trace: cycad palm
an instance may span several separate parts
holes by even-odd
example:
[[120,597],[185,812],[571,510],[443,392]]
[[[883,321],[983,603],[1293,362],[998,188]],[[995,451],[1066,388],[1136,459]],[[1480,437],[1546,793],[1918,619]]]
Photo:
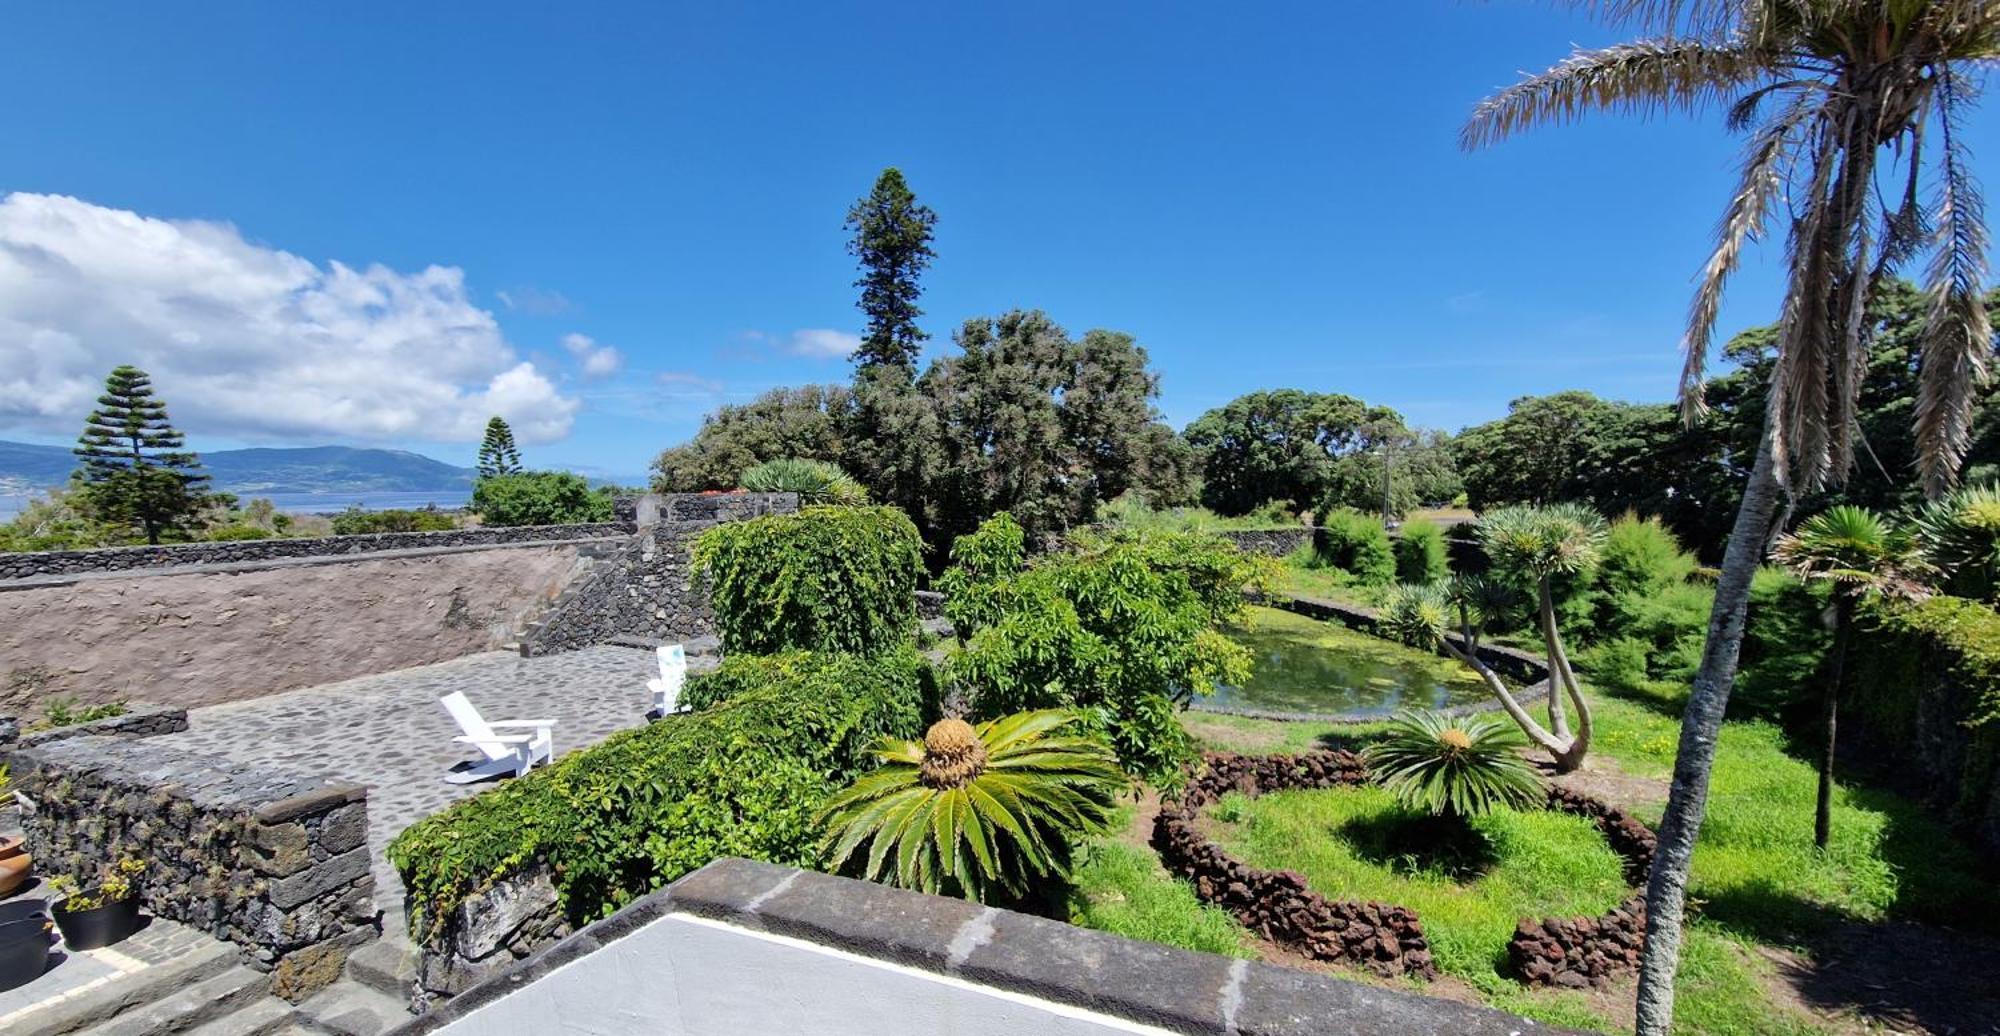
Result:
[[1107,830],[1117,794],[1129,783],[1108,746],[1093,738],[1057,735],[1076,718],[1061,709],[1012,714],[974,727],[950,718],[933,725],[923,741],[886,741],[875,751],[884,764],[830,800],[819,817],[826,830],[825,857],[841,866],[867,849],[859,871],[864,877],[905,888],[988,901],[998,892],[1015,901],[1027,897],[1039,879],[1067,879],[1075,840]]
[[1673,784],[1649,886],[1647,944],[1639,991],[1638,1032],[1668,1032],[1687,878],[1721,720],[1735,673],[1750,580],[1762,555],[1781,483],[1800,488],[1843,476],[1850,461],[1856,395],[1866,355],[1864,311],[1877,287],[1896,269],[1930,251],[1927,315],[1916,417],[1921,473],[1934,495],[1950,485],[1969,442],[1972,389],[1983,376],[1992,333],[1981,299],[1987,239],[1981,203],[1958,130],[1973,91],[1965,76],[2000,57],[2000,3],[1974,0],[1573,0],[1616,24],[1636,26],[1649,39],[1583,52],[1484,101],[1463,132],[1467,147],[1484,146],[1536,125],[1568,122],[1593,109],[1642,113],[1727,109],[1731,128],[1751,130],[1741,173],[1690,309],[1682,397],[1690,420],[1701,412],[1700,384],[1722,293],[1744,250],[1777,212],[1789,213],[1787,276],[1768,424],[1718,578],[1710,641],[1690,693]]
[[1828,659],[1827,684],[1823,691],[1823,746],[1815,813],[1815,845],[1825,849],[1830,837],[1830,810],[1838,717],[1838,699],[1856,603],[1872,593],[1915,598],[1923,593],[1920,566],[1910,539],[1880,516],[1864,508],[1839,505],[1803,521],[1794,532],[1780,539],[1773,550],[1773,559],[1804,578],[1830,582],[1833,586],[1833,646]]
[[1919,546],[1926,559],[1948,582],[1953,592],[1993,601],[2000,593],[2000,488],[1992,485],[1965,486],[1920,508],[1913,517]]

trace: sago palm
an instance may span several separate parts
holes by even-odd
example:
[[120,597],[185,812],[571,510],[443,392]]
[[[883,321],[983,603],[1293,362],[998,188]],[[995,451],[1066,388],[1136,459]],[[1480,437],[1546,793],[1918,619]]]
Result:
[[1815,844],[1823,850],[1829,842],[1839,694],[1856,605],[1861,598],[1874,594],[1913,598],[1924,594],[1921,565],[1910,539],[1882,517],[1865,508],[1841,504],[1808,518],[1775,545],[1772,559],[1805,579],[1827,581],[1833,586],[1832,619],[1833,645],[1828,658],[1826,684],[1822,692],[1823,740],[1815,812]]
[[792,492],[799,496],[801,504],[861,505],[868,502],[866,489],[836,465],[822,461],[803,459],[776,459],[759,464],[745,470],[739,480],[741,488],[753,492]]
[[1992,485],[1964,486],[1919,508],[1913,517],[1918,544],[1927,562],[1945,578],[1953,592],[1991,601],[2000,596],[2000,488]]
[[1984,373],[1992,333],[1982,301],[1987,239],[1982,207],[1960,130],[1974,92],[1969,76],[2000,58],[2000,4],[1989,0],[1573,0],[1574,4],[1646,35],[1638,41],[1582,52],[1483,101],[1462,133],[1467,147],[1485,146],[1532,127],[1569,122],[1594,109],[1636,113],[1726,111],[1729,127],[1749,134],[1740,174],[1690,308],[1681,401],[1690,420],[1699,416],[1704,368],[1723,292],[1745,249],[1777,218],[1786,218],[1786,289],[1779,318],[1778,353],[1766,427],[1719,574],[1709,641],[1690,693],[1671,792],[1648,889],[1647,938],[1638,998],[1637,1030],[1650,1035],[1669,1031],[1688,875],[1722,717],[1736,671],[1750,580],[1761,560],[1781,486],[1801,488],[1844,476],[1851,459],[1856,396],[1867,356],[1866,308],[1879,285],[1896,270],[1929,252],[1928,301],[1915,420],[1922,476],[1933,495],[1949,486],[1969,443],[1972,392]]
[[1392,793],[1405,808],[1437,815],[1461,819],[1482,815],[1500,807],[1525,807],[1538,802],[1544,794],[1539,778],[1517,750],[1524,744],[1518,733],[1496,719],[1473,717],[1453,718],[1432,710],[1399,714],[1392,720],[1387,736],[1364,749],[1363,757],[1374,780]]
[[861,855],[860,875],[899,887],[988,901],[998,893],[1014,901],[1027,897],[1041,879],[1067,880],[1077,839],[1107,830],[1118,793],[1130,784],[1109,747],[1096,739],[1058,733],[1077,719],[1061,709],[1012,714],[974,727],[956,718],[934,723],[922,741],[887,740],[874,751],[884,764],[831,799],[818,818],[826,831],[825,858],[838,867]]

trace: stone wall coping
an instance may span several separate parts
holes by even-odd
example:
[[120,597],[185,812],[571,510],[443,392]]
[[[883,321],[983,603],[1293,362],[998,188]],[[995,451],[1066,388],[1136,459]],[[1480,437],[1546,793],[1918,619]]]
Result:
[[129,703],[127,711],[119,715],[92,721],[30,732],[20,735],[16,747],[26,748],[75,738],[112,735],[131,736],[148,736],[187,730],[187,711],[184,707],[147,705],[142,703]]
[[1567,1032],[1526,1019],[1471,1005],[1270,965],[1143,942],[979,904],[737,858],[724,858],[503,970],[437,1008],[391,1031],[396,1036],[423,1036],[669,914],[682,913],[825,945],[1010,991],[1189,1034],[1288,1036],[1342,1032],[1396,1033],[1411,1036],[1515,1036]]
[[312,806],[323,803],[328,808],[366,798],[366,788],[317,776],[305,776],[262,767],[222,763],[213,756],[161,744],[155,739],[137,739],[98,735],[78,737],[15,749],[10,760],[18,775],[48,767],[70,774],[86,774],[132,787],[170,793],[185,798],[198,808],[255,814],[268,806],[278,807],[285,820],[308,814]]

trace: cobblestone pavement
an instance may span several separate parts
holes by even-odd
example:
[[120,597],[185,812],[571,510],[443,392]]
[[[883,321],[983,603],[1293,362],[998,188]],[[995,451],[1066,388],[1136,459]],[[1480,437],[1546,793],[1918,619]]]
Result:
[[[186,954],[209,951],[216,941],[205,933],[168,920],[147,916],[140,931],[113,946],[78,952],[58,944],[52,946],[48,969],[39,978],[0,993],[0,1032],[32,1032],[30,1018],[40,1012],[87,998],[114,1002],[123,997],[145,969],[179,959]],[[0,902],[35,901],[46,905],[50,896],[40,879],[34,879],[12,896],[0,898]]]
[[[386,911],[385,925],[400,934],[403,894],[401,882],[384,857],[384,848],[395,835],[419,819],[496,784],[450,785],[441,778],[453,764],[471,757],[472,749],[451,742],[461,732],[436,699],[461,690],[488,720],[553,718],[556,755],[598,742],[617,730],[641,725],[650,702],[645,682],[658,672],[652,651],[618,646],[601,646],[568,653],[525,659],[508,652],[488,652],[433,665],[380,674],[250,700],[189,710],[189,731],[164,736],[162,742],[236,761],[349,780],[368,786],[369,838],[374,860],[378,904]],[[696,671],[714,662],[696,656],[689,664]]]

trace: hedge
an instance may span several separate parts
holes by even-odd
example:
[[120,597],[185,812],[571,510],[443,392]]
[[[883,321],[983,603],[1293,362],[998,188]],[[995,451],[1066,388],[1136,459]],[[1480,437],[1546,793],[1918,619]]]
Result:
[[796,656],[781,660],[733,660],[724,676],[691,679],[688,694],[718,701],[714,706],[619,734],[416,823],[391,842],[386,851],[409,889],[412,929],[420,938],[467,897],[538,859],[550,865],[567,914],[578,922],[605,916],[630,899],[662,886],[720,856],[731,855],[797,866],[812,866],[818,833],[810,818],[825,799],[875,763],[864,749],[882,736],[912,738],[920,733],[920,707],[929,667],[911,647],[868,659],[846,656]]
[[915,526],[901,510],[890,507],[812,506],[799,511],[721,524],[701,534],[692,553],[698,577],[707,584],[725,654],[771,654],[800,650],[871,654],[907,642],[915,628],[914,594],[922,568],[922,542]]

